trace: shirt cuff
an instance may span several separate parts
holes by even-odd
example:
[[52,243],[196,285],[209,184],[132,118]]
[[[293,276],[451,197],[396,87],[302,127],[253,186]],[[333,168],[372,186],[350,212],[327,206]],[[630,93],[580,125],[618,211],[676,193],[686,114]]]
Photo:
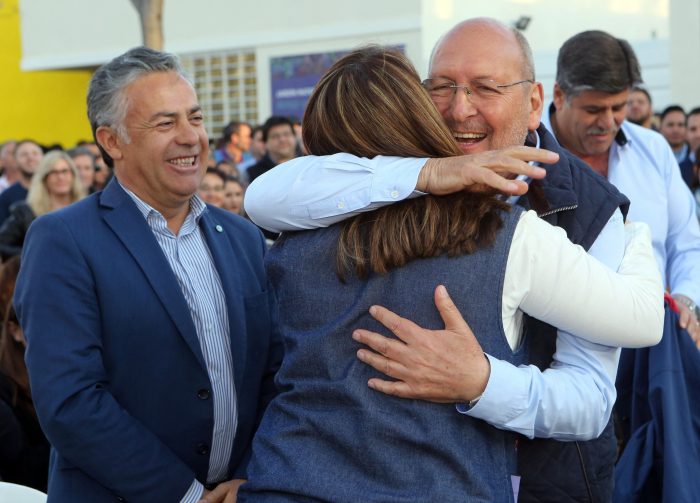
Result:
[[386,157],[378,156],[373,159],[373,162],[381,161],[382,168],[374,170],[371,193],[371,198],[372,202],[393,202],[400,201],[412,196],[422,195],[423,193],[415,190],[416,185],[421,171],[428,159],[426,158],[408,158]]
[[491,367],[491,371],[488,382],[483,394],[477,403],[470,409],[466,403],[456,404],[457,411],[468,416],[484,420],[492,424],[505,424],[522,414],[524,408],[528,402],[528,396],[529,382],[523,378],[523,372],[510,363],[499,360],[487,354]]
[[204,490],[204,486],[200,482],[195,479],[192,483],[188,490],[180,501],[180,503],[196,503],[202,498]]

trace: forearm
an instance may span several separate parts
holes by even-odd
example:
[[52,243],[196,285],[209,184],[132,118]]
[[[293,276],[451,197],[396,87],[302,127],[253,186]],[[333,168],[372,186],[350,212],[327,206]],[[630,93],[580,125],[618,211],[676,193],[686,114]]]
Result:
[[378,156],[372,159],[360,158],[347,154],[337,154],[332,156],[311,156],[301,157],[280,165],[259,177],[247,189],[244,202],[247,214],[257,225],[276,232],[309,229],[329,226],[364,211],[369,211],[414,195],[418,177],[426,159],[406,159]]
[[571,244],[561,229],[555,229],[535,220],[529,215],[531,226],[525,239],[527,246],[522,248],[512,248],[509,257],[509,269],[512,255],[527,256],[527,264],[513,279],[513,291],[518,292],[519,308],[533,317],[593,342],[612,346],[639,347],[654,344],[660,339],[663,325],[663,287],[653,254],[646,226],[638,223],[626,226],[627,249],[617,274],[586,254],[584,250]]

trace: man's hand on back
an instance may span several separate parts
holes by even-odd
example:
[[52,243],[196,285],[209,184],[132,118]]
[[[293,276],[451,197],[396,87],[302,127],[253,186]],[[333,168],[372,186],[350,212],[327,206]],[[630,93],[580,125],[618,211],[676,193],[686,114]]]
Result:
[[371,315],[395,334],[398,339],[392,339],[370,331],[359,329],[352,334],[355,340],[367,345],[370,349],[360,349],[357,355],[360,360],[396,380],[391,381],[375,378],[369,380],[368,385],[375,390],[398,397],[419,399],[441,403],[464,403],[479,397],[484,391],[490,375],[490,365],[473,333],[450,298],[444,286],[438,286],[435,292],[435,303],[445,324],[445,330],[426,330],[380,306],[373,306],[370,310]]

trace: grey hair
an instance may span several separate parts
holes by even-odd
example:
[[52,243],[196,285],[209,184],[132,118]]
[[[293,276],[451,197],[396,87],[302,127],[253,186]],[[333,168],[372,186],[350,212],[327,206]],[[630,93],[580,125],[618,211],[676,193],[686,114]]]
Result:
[[641,72],[637,58],[630,44],[625,40],[616,38],[605,32],[596,30],[581,32],[567,40],[560,49],[557,60],[556,82],[566,96],[567,101],[586,91],[594,90],[611,94],[617,94],[642,83]]
[[163,72],[174,72],[191,82],[181,66],[177,57],[172,54],[158,51],[145,47],[138,47],[130,50],[100,67],[94,74],[90,82],[87,97],[87,107],[88,117],[93,135],[103,157],[108,166],[113,167],[113,161],[96,139],[96,130],[101,126],[111,126],[122,140],[128,143],[130,140],[124,122],[129,103],[123,89],[139,78],[152,73]]
[[517,42],[522,54],[523,64],[523,68],[525,72],[525,77],[534,81],[536,80],[535,68],[533,55],[531,47],[526,38],[521,31],[514,27],[510,28]]

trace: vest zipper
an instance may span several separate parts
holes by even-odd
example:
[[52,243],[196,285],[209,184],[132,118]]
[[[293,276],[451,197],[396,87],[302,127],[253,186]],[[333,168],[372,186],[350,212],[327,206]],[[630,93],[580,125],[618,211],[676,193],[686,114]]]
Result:
[[538,215],[539,218],[543,218],[543,217],[551,215],[555,213],[576,209],[579,206],[576,204],[577,205],[573,205],[564,207],[546,212],[539,214]]

